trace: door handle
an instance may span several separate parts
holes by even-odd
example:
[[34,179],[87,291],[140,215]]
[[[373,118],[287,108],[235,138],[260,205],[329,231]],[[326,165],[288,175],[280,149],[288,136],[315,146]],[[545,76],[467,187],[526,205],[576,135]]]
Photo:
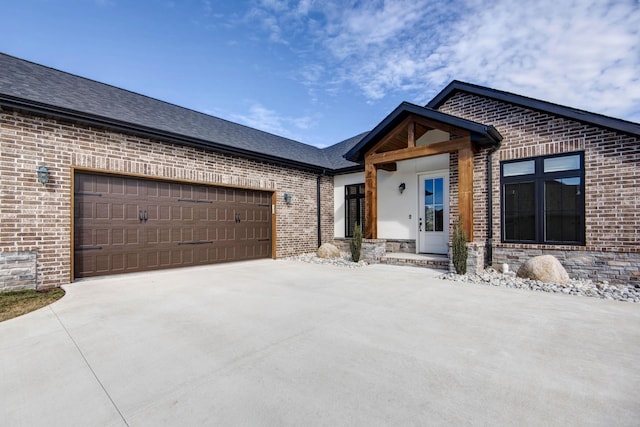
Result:
[[146,223],[148,219],[147,211],[145,209],[144,214],[144,222]]
[[422,230],[422,218],[420,218],[419,221],[419,232],[423,231]]
[[143,211],[141,210],[139,210],[139,221],[142,222],[144,218],[143,215]]

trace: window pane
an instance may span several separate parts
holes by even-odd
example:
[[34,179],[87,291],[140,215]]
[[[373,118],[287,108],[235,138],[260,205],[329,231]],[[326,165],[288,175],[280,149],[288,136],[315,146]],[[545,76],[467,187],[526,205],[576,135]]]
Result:
[[435,197],[434,203],[437,204],[443,204],[443,178],[438,178],[434,180],[434,199]]
[[435,205],[434,231],[443,231],[444,223],[444,210],[443,205]]
[[425,206],[425,222],[424,226],[425,226],[424,230],[427,231],[434,231],[434,220],[435,220],[434,216],[434,211],[433,207],[431,207],[427,206],[426,208]]
[[524,161],[507,163],[503,163],[503,176],[507,177],[510,176],[515,176],[533,174],[535,171],[535,161],[533,160]]
[[434,192],[434,184],[433,180],[429,179],[430,180],[425,180],[425,205],[431,205],[433,204],[434,196],[433,198]]
[[581,189],[581,178],[577,177],[565,178],[545,181],[544,187],[545,195],[545,240],[555,242],[566,242],[571,243],[582,241],[581,202],[582,198]]
[[357,215],[356,217],[358,200],[356,199],[348,199],[347,202],[347,237],[353,236],[354,227],[357,220]]
[[504,218],[505,224],[504,236],[505,240],[526,241],[530,241],[535,240],[535,206],[534,195],[535,185],[533,181],[523,183],[505,184],[503,190],[504,192],[505,206]]
[[352,237],[356,224],[360,224],[361,227],[364,227],[364,183],[359,184],[354,184],[345,186],[345,237]]
[[570,156],[566,156],[550,158],[544,159],[544,173],[555,172],[560,171],[575,170],[580,169],[580,155],[572,155]]

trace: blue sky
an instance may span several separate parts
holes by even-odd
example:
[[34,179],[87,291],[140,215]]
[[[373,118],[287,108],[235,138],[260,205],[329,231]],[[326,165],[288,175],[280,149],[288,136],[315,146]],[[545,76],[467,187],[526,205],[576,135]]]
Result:
[[372,128],[402,101],[424,104],[454,79],[470,82],[633,121],[640,122],[640,6],[638,0],[530,0],[414,0],[364,1],[264,0],[242,1],[192,0],[2,0],[2,52],[314,145],[327,146]]

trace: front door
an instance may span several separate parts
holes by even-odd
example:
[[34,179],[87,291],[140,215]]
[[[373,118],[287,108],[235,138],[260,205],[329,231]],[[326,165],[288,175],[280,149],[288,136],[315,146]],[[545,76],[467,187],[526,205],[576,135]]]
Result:
[[448,250],[449,232],[449,202],[448,179],[447,174],[424,174],[419,176],[419,187],[420,191],[419,200],[419,213],[418,236],[419,243],[418,247],[420,253],[426,253],[447,254]]

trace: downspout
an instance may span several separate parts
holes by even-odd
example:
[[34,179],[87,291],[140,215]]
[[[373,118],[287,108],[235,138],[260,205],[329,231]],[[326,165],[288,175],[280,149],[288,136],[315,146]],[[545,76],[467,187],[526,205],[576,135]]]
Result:
[[487,158],[487,223],[487,231],[488,237],[487,241],[488,245],[487,250],[487,257],[489,265],[493,264],[492,260],[493,250],[493,217],[492,198],[493,200],[492,191],[492,160],[493,154],[501,147],[501,140],[489,152]]
[[322,243],[322,239],[321,216],[321,178],[326,174],[324,169],[323,172],[317,176],[317,247],[320,247]]

